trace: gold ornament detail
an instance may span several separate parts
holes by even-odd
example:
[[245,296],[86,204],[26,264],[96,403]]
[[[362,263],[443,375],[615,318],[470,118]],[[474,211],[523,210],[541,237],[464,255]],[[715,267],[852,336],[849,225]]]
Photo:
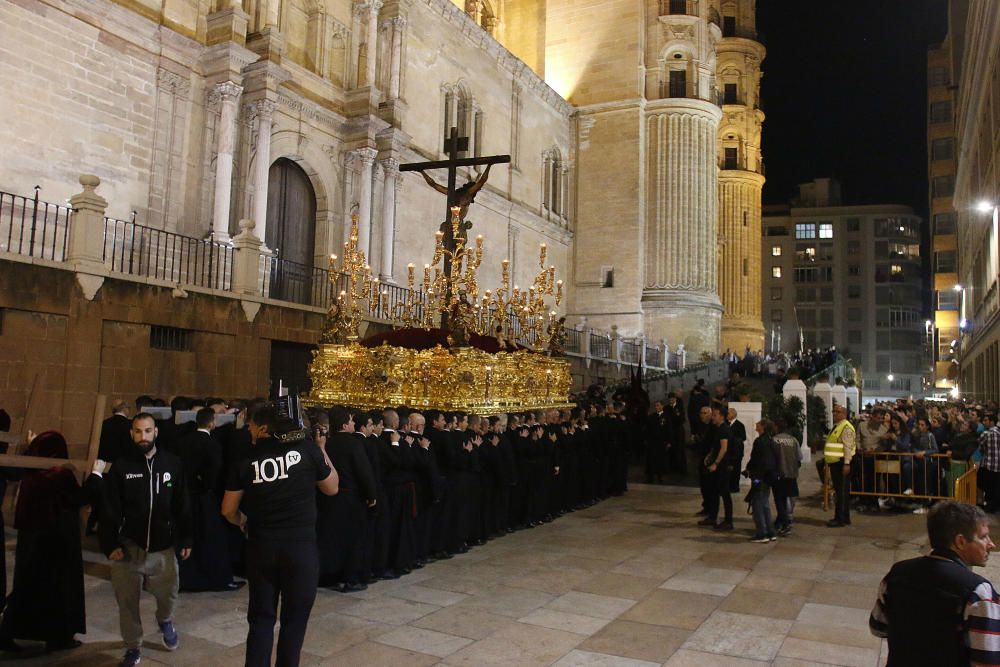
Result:
[[345,345],[324,345],[316,352],[309,372],[313,390],[302,402],[306,405],[328,406],[337,404],[362,409],[373,409],[404,404],[414,409],[433,409],[491,415],[499,412],[572,407],[568,399],[571,383],[570,366],[567,360],[525,351],[490,353],[470,347],[449,350],[439,346],[424,351],[386,345],[369,348],[353,343]]

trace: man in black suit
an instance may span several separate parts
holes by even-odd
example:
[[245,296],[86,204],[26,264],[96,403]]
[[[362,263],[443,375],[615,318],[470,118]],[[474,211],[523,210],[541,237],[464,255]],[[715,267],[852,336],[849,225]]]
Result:
[[[116,400],[112,405],[112,415],[102,423],[99,442],[98,459],[108,462],[114,461],[131,453],[134,447],[131,435],[131,420],[128,415],[129,409],[128,403],[123,400]],[[94,500],[86,525],[86,533],[90,535],[95,533],[98,519],[101,511],[100,504],[100,494],[94,496]]]
[[193,541],[192,557],[179,563],[180,590],[186,592],[239,590],[245,582],[235,582],[229,550],[227,525],[219,511],[221,500],[217,494],[222,468],[222,447],[213,435],[215,427],[215,411],[211,408],[203,408],[196,413],[195,430],[175,442],[174,450],[180,458],[192,509]]
[[645,473],[647,483],[662,483],[664,474],[666,470],[667,452],[671,444],[670,439],[670,427],[669,418],[665,412],[664,402],[659,400],[654,403],[654,412],[647,418],[646,439]]
[[727,459],[733,470],[729,483],[731,492],[739,492],[740,473],[744,454],[744,447],[747,437],[745,426],[737,418],[736,409],[728,408],[727,413],[727,423],[730,431],[729,448],[727,452]]

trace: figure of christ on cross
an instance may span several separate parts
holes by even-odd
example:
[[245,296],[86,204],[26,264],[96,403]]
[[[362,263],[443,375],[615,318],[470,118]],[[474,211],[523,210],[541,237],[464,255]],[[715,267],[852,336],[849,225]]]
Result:
[[[459,153],[468,151],[468,137],[459,137],[457,127],[452,127],[449,135],[444,144],[444,150],[448,155],[448,159],[444,160],[404,164],[400,165],[400,172],[419,171],[427,183],[437,191],[447,196],[446,215],[440,228],[443,233],[442,244],[445,250],[443,270],[446,276],[450,274],[451,260],[449,253],[454,253],[457,245],[451,222],[451,207],[459,206],[459,234],[463,240],[467,238],[467,232],[471,225],[465,221],[469,207],[488,179],[491,167],[495,164],[509,163],[511,159],[509,155],[465,158],[459,158]],[[486,170],[474,181],[470,181],[460,187],[456,187],[457,171],[458,167],[486,165]],[[448,176],[447,187],[441,185],[428,175],[429,170],[447,168]],[[448,315],[447,311],[442,314],[441,328],[448,329]],[[445,303],[450,303],[451,293],[445,294]]]

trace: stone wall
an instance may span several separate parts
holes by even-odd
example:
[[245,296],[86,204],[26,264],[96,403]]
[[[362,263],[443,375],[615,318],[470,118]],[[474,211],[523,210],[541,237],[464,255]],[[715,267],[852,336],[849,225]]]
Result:
[[[148,394],[168,399],[173,395],[245,397],[268,395],[272,340],[316,345],[322,322],[321,313],[264,302],[252,323],[248,322],[239,300],[191,291],[186,298],[175,298],[170,288],[108,278],[92,302],[84,299],[72,272],[36,264],[3,261],[0,273],[0,405],[11,414],[15,430],[60,430],[73,446],[88,441],[97,393],[133,401],[137,395]],[[190,330],[190,348],[184,352],[150,348],[150,328],[156,324]]]

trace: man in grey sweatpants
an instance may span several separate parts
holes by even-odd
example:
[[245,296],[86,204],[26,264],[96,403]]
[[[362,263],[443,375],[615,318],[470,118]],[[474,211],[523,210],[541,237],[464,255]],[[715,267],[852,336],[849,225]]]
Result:
[[156,616],[164,647],[174,651],[179,645],[179,636],[172,622],[179,584],[175,551],[184,560],[190,555],[192,535],[191,516],[180,459],[166,451],[159,451],[155,443],[157,432],[154,419],[147,413],[139,413],[133,418],[131,433],[136,450],[113,462],[110,471],[104,474],[102,515],[99,524],[100,546],[110,560],[111,579],[119,609],[120,627],[126,650],[119,667],[135,667],[141,660],[142,626],[139,610],[139,600],[144,586],[156,599]]

